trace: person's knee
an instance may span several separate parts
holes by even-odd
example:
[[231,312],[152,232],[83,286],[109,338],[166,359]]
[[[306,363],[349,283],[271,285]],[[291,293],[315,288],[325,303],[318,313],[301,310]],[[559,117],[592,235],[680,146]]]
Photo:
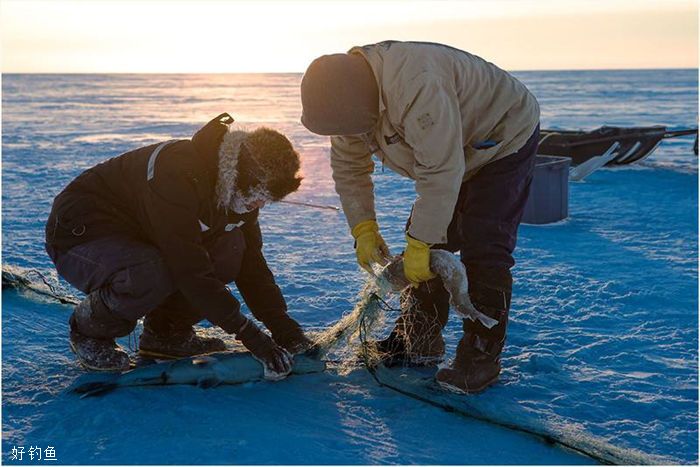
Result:
[[164,261],[160,257],[146,262],[123,269],[115,273],[110,280],[101,290],[101,294],[107,306],[117,315],[128,320],[136,320],[142,317],[155,308],[176,290],[171,274]]
[[502,267],[479,264],[470,264],[466,266],[469,285],[469,294],[471,299],[474,304],[497,310],[508,310],[510,306],[513,282],[512,275],[509,267]]
[[494,268],[511,268],[514,264],[513,253],[515,249],[517,240],[517,224],[509,220],[504,221],[499,219],[473,218],[464,223],[470,226],[465,231],[460,248],[461,261],[466,265],[476,265]]
[[125,336],[132,332],[136,326],[137,321],[126,319],[116,314],[105,303],[99,290],[91,293],[80,302],[76,307],[70,319],[70,323],[71,329],[89,337],[100,339],[106,339]]
[[467,275],[469,282],[482,283],[492,285],[497,285],[504,288],[512,288],[512,274],[509,267],[501,266],[494,266],[487,264],[472,263],[470,264],[466,264]]

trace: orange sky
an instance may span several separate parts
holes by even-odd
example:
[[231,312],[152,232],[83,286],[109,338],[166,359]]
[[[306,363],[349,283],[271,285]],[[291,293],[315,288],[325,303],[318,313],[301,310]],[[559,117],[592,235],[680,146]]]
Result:
[[348,50],[350,46],[390,39],[442,42],[475,53],[509,70],[550,69],[669,68],[698,66],[698,2],[686,0],[478,0],[446,1],[274,1],[96,0],[90,1],[40,0],[1,0],[0,9],[2,72],[301,72],[312,59],[321,54]]

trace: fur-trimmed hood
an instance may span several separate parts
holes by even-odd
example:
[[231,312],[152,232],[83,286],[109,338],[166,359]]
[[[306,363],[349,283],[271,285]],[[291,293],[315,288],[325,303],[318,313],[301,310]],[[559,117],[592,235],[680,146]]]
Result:
[[244,205],[256,200],[279,201],[292,192],[297,190],[302,179],[298,173],[300,169],[300,157],[286,136],[269,128],[262,127],[252,131],[244,131],[239,128],[229,127],[222,137],[218,152],[218,175],[215,189],[218,206],[227,209],[239,212],[244,209]]
[[217,205],[222,208],[229,209],[233,205],[236,188],[236,182],[238,175],[238,163],[241,147],[248,134],[247,132],[237,128],[230,127],[228,131],[223,135],[218,154],[218,174],[215,189],[217,200]]

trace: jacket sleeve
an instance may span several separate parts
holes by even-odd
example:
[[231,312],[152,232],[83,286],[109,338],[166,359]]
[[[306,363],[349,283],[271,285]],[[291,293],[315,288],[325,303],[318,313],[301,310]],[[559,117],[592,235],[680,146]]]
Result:
[[374,168],[374,164],[367,143],[357,136],[336,136],[331,138],[331,164],[336,190],[339,195],[346,218],[351,229],[360,222],[376,218],[374,200],[374,186],[371,178]]
[[416,78],[403,100],[403,109],[401,124],[405,132],[405,139],[414,151],[415,163],[414,168],[417,197],[412,214],[409,233],[412,237],[430,244],[447,243],[447,231],[457,200],[465,168],[460,107],[454,84],[443,78],[425,73]]
[[191,142],[178,142],[161,152],[153,177],[148,183],[143,200],[146,217],[149,224],[152,239],[160,250],[178,288],[192,305],[201,310],[209,321],[230,333],[237,333],[247,320],[240,310],[240,305],[221,281],[216,278],[213,265],[206,250],[202,244],[201,231],[198,215],[199,202],[193,172],[187,165],[193,151]]
[[287,305],[282,293],[275,281],[273,274],[269,268],[262,252],[262,236],[259,223],[256,215],[253,219],[247,221],[242,227],[246,243],[246,246],[239,274],[235,282],[239,291],[256,319],[262,321],[273,334],[283,329],[285,322],[290,319],[287,314]]

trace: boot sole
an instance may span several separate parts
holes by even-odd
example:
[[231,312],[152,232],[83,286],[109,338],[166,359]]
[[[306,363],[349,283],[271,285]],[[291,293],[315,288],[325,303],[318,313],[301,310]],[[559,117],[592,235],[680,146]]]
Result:
[[449,392],[456,393],[462,395],[470,395],[478,393],[483,391],[494,384],[499,381],[499,375],[496,375],[495,377],[481,385],[480,387],[472,389],[466,390],[463,389],[445,382],[442,382],[436,379],[435,378],[435,382],[443,389]]
[[209,355],[217,353],[224,352],[225,350],[210,352],[201,353],[195,354],[184,354],[178,355],[168,354],[160,352],[149,350],[145,350],[140,348],[138,352],[137,352],[139,356],[146,357],[173,360],[184,358],[194,357],[199,356]]
[[380,362],[387,367],[396,367],[400,366],[407,367],[430,367],[439,365],[440,363],[444,361],[444,356],[434,357],[425,357],[403,358],[396,356],[388,356]]
[[72,342],[69,341],[69,346],[71,350],[77,358],[79,364],[84,368],[91,371],[98,372],[111,372],[109,373],[118,372],[128,371],[131,367],[131,363],[128,368],[118,367],[107,368],[101,367],[92,366],[82,359],[76,350]]

